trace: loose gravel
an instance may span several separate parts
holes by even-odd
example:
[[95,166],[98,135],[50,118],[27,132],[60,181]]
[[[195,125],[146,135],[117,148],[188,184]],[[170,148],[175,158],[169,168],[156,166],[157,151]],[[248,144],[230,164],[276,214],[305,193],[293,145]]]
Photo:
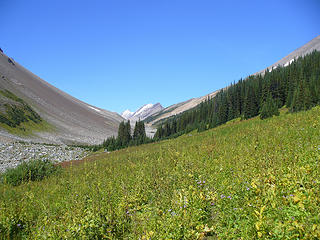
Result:
[[28,161],[34,159],[38,159],[49,160],[53,162],[61,162],[75,160],[79,160],[87,156],[89,153],[88,151],[82,148],[76,147],[70,147],[66,145],[49,145],[29,143],[22,143],[16,142],[14,143],[0,143],[0,173],[4,172],[6,169],[15,167],[24,161]]

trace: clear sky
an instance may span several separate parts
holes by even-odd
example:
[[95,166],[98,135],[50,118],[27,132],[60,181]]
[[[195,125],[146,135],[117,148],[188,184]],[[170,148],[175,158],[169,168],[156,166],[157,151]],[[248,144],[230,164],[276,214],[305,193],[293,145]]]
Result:
[[93,105],[112,111],[121,112],[126,109],[135,110],[143,104],[160,102],[164,106],[201,96],[226,86],[230,83],[267,67],[320,34],[320,0],[245,0],[237,1],[223,0],[219,1],[209,0],[82,0],[0,0],[0,47],[11,57],[31,71],[53,85],[81,100]]

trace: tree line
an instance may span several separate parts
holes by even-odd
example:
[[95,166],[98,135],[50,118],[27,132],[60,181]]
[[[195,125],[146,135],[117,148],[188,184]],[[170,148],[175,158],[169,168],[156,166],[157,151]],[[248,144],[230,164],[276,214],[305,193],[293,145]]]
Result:
[[315,51],[303,57],[300,57],[285,67],[279,66],[269,71],[268,69],[262,74],[249,76],[246,80],[241,79],[236,83],[232,83],[231,85],[217,93],[214,97],[203,102],[195,108],[173,117],[166,121],[158,127],[154,139],[159,140],[167,138],[171,138],[191,131],[197,129],[201,131],[218,126],[236,118],[247,119],[260,115],[261,120],[267,118],[280,114],[278,108],[287,107],[290,112],[295,112],[309,109],[316,105],[320,105],[320,52]]
[[132,134],[131,125],[129,120],[126,122],[121,122],[118,129],[118,133],[117,137],[112,136],[108,138],[102,143],[102,147],[107,150],[109,151],[113,151],[119,149],[125,148],[129,146],[133,146],[140,145],[146,143],[152,142],[152,139],[148,138],[146,134],[144,122],[139,120],[135,124],[135,126]]

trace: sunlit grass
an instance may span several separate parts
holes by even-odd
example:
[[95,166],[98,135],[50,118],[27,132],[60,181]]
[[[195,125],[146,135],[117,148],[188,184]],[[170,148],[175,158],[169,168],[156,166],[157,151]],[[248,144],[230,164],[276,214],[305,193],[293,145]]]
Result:
[[16,127],[11,127],[3,123],[0,123],[0,128],[2,128],[6,130],[10,133],[14,135],[23,136],[31,136],[38,132],[53,132],[55,131],[55,127],[51,124],[44,120],[40,121],[42,122],[36,123],[32,121],[24,122],[20,123],[20,125]]
[[274,117],[263,121],[258,118],[245,121],[236,120],[214,129],[200,133],[192,132],[176,139],[129,148],[109,153],[100,153],[90,157],[85,163],[65,169],[60,177],[52,177],[40,182],[32,182],[16,187],[0,185],[0,232],[4,239],[11,237],[40,239],[44,238],[55,239],[198,239],[206,238],[212,239],[320,239],[320,174],[319,170],[320,150],[320,106],[308,111],[295,114],[286,114],[284,109],[279,117]]

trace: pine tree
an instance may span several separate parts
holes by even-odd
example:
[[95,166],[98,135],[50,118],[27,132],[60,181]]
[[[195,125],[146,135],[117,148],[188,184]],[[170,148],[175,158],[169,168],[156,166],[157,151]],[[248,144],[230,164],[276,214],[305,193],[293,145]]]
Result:
[[131,140],[131,127],[129,119],[125,124],[123,136],[122,145],[124,146],[128,146]]
[[275,115],[278,116],[279,114],[279,112],[278,107],[276,102],[272,97],[271,93],[269,93],[266,100],[265,101],[262,106],[261,113],[260,112],[260,117],[261,119],[265,119],[271,117]]
[[303,72],[301,72],[299,79],[298,86],[295,91],[293,97],[292,105],[290,110],[293,112],[294,112],[311,109],[310,108],[312,107],[312,99],[308,82],[307,82],[305,77],[303,74]]
[[139,145],[146,142],[147,140],[146,135],[144,122],[143,122],[139,120],[139,121],[136,122],[134,130],[133,139],[135,145]]
[[258,108],[258,104],[255,92],[253,87],[252,86],[248,86],[250,87],[248,88],[244,103],[244,118],[247,119],[251,118],[257,115],[258,115],[259,110]]
[[125,123],[123,122],[121,122],[118,129],[117,146],[118,144],[119,148],[122,148],[123,146],[124,141],[125,137]]

